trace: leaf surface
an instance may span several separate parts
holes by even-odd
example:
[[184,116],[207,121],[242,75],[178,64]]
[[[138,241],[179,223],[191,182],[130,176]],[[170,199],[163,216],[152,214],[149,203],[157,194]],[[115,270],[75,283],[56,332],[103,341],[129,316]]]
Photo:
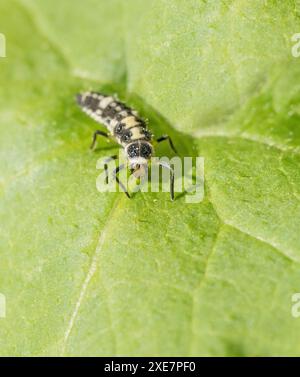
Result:
[[[291,315],[292,295],[299,291],[300,157],[300,98],[299,89],[300,63],[291,56],[291,36],[299,30],[299,13],[294,1],[164,1],[93,1],[41,0],[5,1],[0,2],[0,30],[7,38],[7,58],[0,60],[0,196],[0,292],[6,296],[6,318],[0,318],[0,355],[143,355],[156,356],[193,355],[225,356],[299,355],[300,320]],[[130,201],[121,193],[98,193],[95,184],[99,172],[96,168],[97,158],[116,153],[117,146],[103,142],[95,154],[88,150],[91,134],[98,126],[78,110],[74,101],[74,94],[87,88],[117,94],[149,120],[150,127],[156,135],[170,133],[181,156],[203,156],[205,160],[205,198],[200,204],[187,204],[182,194],[171,204],[167,193],[139,193]],[[158,147],[158,155],[171,155],[168,145]]]

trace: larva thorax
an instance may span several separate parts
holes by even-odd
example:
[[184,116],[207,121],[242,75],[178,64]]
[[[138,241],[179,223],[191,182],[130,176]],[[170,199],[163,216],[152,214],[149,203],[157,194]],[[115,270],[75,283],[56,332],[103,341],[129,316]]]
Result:
[[125,152],[128,158],[132,163],[139,164],[144,164],[153,154],[153,148],[151,143],[152,135],[147,129],[145,121],[138,116],[137,112],[127,106],[112,96],[106,96],[106,95],[94,92],[86,92],[77,95],[77,101],[82,110],[98,122],[105,125],[111,134],[116,140],[120,144],[125,148]]

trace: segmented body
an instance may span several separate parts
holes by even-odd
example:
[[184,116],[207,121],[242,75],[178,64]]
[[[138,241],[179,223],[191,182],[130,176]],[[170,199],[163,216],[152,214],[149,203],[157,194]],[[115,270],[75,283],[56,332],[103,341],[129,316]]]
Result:
[[86,92],[77,95],[77,101],[82,110],[98,122],[106,126],[108,130],[118,143],[123,146],[129,159],[133,159],[138,163],[142,163],[153,155],[152,139],[152,135],[148,130],[145,121],[138,116],[137,112],[127,106],[112,96],[108,96],[97,92]]

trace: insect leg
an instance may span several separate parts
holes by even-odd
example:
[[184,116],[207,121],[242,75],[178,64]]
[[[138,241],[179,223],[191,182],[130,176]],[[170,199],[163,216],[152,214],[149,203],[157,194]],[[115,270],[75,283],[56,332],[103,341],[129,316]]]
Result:
[[95,143],[96,143],[97,135],[100,135],[105,137],[107,138],[110,136],[107,133],[100,130],[96,130],[94,133],[93,138],[92,145],[91,143],[90,149],[94,149]]
[[161,161],[159,161],[158,164],[159,165],[170,170],[170,193],[171,201],[174,201],[174,170],[168,163]]
[[128,198],[131,198],[128,192],[123,184],[119,179],[117,176],[117,175],[119,172],[121,170],[125,168],[125,165],[123,164],[119,166],[113,171],[113,176],[116,180],[116,181]]
[[164,135],[162,136],[156,140],[159,143],[163,141],[168,140],[170,146],[173,151],[177,154],[177,152],[172,141],[172,140],[169,135]]
[[104,169],[106,177],[106,184],[108,184],[108,165],[107,165],[110,161],[118,159],[118,156],[116,155],[112,155],[114,156],[111,156],[105,159],[104,162]]

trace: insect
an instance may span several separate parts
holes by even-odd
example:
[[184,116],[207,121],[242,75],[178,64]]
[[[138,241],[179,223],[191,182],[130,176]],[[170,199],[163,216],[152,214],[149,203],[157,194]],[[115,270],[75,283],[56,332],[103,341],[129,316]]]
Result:
[[[128,161],[131,173],[137,176],[143,176],[147,171],[147,167],[151,158],[154,154],[154,149],[153,145],[155,141],[159,143],[167,139],[172,150],[177,153],[172,141],[168,135],[164,135],[155,140],[152,134],[147,128],[146,122],[140,117],[137,112],[124,104],[114,97],[95,92],[84,92],[76,96],[77,102],[81,109],[97,122],[106,126],[108,133],[101,130],[95,130],[92,142],[90,149],[94,149],[98,135],[107,138],[112,138],[124,148],[126,157]],[[171,200],[174,201],[174,171],[169,164],[160,161],[159,165],[170,170],[170,192]],[[124,165],[119,165],[113,172],[114,178],[129,199],[130,195],[123,184],[119,179],[117,175]],[[106,180],[108,183],[107,163],[118,158],[117,154],[109,157],[105,161],[104,167],[106,174]]]

